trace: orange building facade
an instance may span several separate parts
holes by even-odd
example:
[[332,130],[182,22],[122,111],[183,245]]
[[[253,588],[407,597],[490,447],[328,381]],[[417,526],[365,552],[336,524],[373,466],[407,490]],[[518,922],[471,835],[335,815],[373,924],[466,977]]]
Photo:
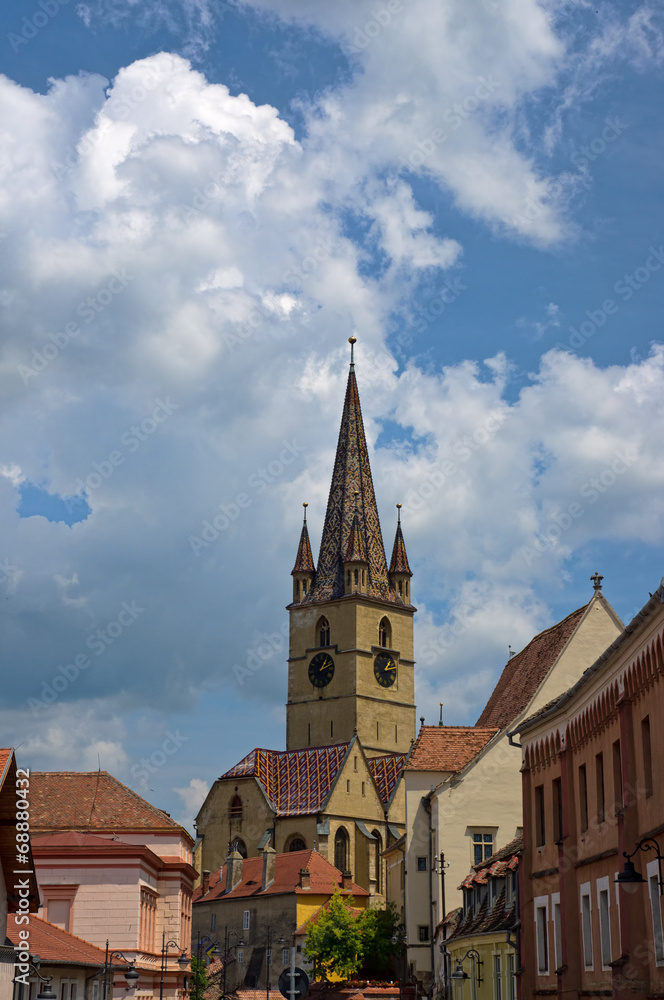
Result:
[[[664,581],[640,612],[574,686],[519,726],[522,749],[524,848],[521,882],[521,911],[519,996],[524,1000],[545,996],[605,996],[655,999],[664,997],[664,949],[661,871],[658,855],[664,853],[664,792],[660,763],[664,758]],[[622,884],[616,881],[629,859],[644,882]]]

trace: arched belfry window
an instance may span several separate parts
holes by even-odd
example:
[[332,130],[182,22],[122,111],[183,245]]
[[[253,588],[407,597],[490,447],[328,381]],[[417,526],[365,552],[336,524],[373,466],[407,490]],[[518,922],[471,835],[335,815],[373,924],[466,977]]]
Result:
[[286,849],[287,852],[306,851],[306,843],[303,837],[295,833],[289,840]]
[[231,801],[229,811],[230,820],[242,820],[243,814],[243,805],[240,796],[236,794]]
[[347,871],[349,867],[349,839],[348,834],[344,827],[339,827],[335,835],[334,848],[334,863],[336,868],[343,872]]
[[378,645],[387,648],[391,648],[392,638],[390,622],[385,616],[379,624],[378,637]]
[[321,617],[317,626],[319,646],[324,647],[330,645],[330,626],[327,618]]

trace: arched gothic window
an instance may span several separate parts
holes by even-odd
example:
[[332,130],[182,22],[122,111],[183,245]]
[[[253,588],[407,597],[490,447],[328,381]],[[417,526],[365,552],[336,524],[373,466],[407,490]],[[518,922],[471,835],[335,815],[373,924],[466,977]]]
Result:
[[379,624],[378,637],[378,645],[387,648],[391,648],[392,639],[390,622],[387,617],[384,617]]
[[327,618],[321,617],[319,620],[317,627],[319,643],[319,646],[324,647],[330,645],[330,627]]
[[237,837],[232,840],[230,844],[230,848],[231,852],[236,852],[240,854],[243,859],[247,859],[247,849],[245,843],[242,838]]
[[334,863],[336,868],[343,872],[347,871],[349,866],[349,837],[345,828],[341,825],[338,829],[335,835],[334,850]]
[[229,816],[231,820],[242,820],[243,814],[243,805],[240,796],[236,794],[231,801],[229,811]]
[[300,836],[296,834],[292,836],[288,844],[287,848],[287,852],[291,852],[300,851],[306,850],[306,843],[304,839]]

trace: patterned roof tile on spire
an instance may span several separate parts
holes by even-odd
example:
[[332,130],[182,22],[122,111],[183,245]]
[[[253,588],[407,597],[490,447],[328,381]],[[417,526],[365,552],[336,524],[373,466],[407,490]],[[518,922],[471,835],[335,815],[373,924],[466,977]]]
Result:
[[344,562],[361,562],[366,563],[367,559],[363,536],[360,527],[359,517],[356,511],[353,520],[353,524],[344,556]]
[[389,570],[390,574],[395,573],[404,573],[412,576],[409,565],[400,520],[397,525],[392,554]]
[[302,529],[296,558],[292,573],[301,572],[315,573],[315,569],[306,520],[305,519]]
[[324,602],[344,595],[343,563],[348,549],[357,508],[358,526],[368,566],[367,595],[393,603],[399,603],[399,599],[389,581],[384,547],[374,490],[354,366],[351,365],[347,386],[330,492],[322,535],[315,583],[307,595],[306,602]]

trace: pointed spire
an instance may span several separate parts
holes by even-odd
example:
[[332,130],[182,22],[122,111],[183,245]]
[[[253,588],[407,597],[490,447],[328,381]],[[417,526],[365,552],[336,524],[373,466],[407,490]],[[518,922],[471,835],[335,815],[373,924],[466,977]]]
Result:
[[343,564],[350,552],[363,555],[362,559],[368,566],[367,595],[396,603],[398,599],[388,577],[387,564],[376,502],[356,380],[353,349],[357,338],[351,337],[351,360],[334,468],[321,542],[316,581],[308,595],[308,600],[322,602],[345,594]]
[[397,503],[398,518],[396,531],[390,565],[389,570],[389,574],[398,573],[406,574],[412,577],[409,565],[402,531],[400,514],[402,505]]
[[303,503],[304,513],[303,524],[295,563],[291,575],[298,572],[315,574],[315,569],[308,531],[306,516],[306,511],[308,503]]

